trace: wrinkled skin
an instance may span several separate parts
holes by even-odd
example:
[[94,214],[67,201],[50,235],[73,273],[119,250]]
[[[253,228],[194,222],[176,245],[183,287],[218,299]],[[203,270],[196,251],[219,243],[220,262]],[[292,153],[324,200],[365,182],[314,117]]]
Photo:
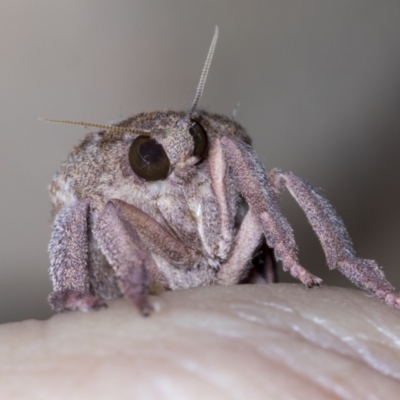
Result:
[[271,285],[248,285],[225,287],[216,286],[169,292],[150,298],[156,310],[149,319],[143,317],[126,301],[120,299],[110,303],[108,309],[90,313],[68,312],[53,317],[47,321],[27,321],[0,326],[0,399],[122,399],[135,398],[158,399],[202,399],[207,398],[230,399],[299,399],[397,399],[400,392],[400,312],[386,306],[366,293],[357,290],[328,287],[307,290],[300,285],[288,284]]

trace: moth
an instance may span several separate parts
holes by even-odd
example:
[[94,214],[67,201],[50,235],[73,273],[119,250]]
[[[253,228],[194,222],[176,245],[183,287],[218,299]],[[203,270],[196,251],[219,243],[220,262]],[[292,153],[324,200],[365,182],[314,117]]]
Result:
[[175,290],[208,285],[232,285],[240,283],[270,283],[275,281],[275,260],[280,261],[283,268],[307,287],[319,286],[322,281],[300,265],[292,229],[277,205],[283,189],[287,189],[304,211],[323,248],[329,269],[336,268],[356,285],[371,292],[390,306],[400,308],[400,295],[386,279],[380,267],[373,261],[357,257],[344,224],[328,201],[308,181],[275,168],[267,174],[251,146],[251,140],[244,128],[230,118],[200,110],[197,106],[203,91],[218,37],[216,28],[192,105],[187,112],[170,111],[143,113],[110,125],[58,120],[45,120],[49,122],[67,123],[100,129],[87,135],[61,166],[50,185],[50,195],[55,214],[49,246],[50,264],[49,270],[53,288],[49,301],[54,311],[95,309],[104,306],[107,300],[122,296],[131,301],[146,316],[153,308],[146,295],[166,290]]

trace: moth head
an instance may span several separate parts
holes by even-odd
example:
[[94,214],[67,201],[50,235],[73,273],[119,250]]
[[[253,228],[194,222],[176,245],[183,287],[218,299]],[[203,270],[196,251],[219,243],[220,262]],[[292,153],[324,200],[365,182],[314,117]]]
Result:
[[173,127],[166,129],[165,137],[158,141],[152,138],[138,136],[133,142],[130,148],[129,155],[129,159],[132,170],[138,175],[147,180],[159,180],[166,179],[169,175],[172,169],[176,169],[180,164],[181,170],[192,164],[201,162],[207,156],[208,144],[208,138],[207,133],[199,121],[192,118],[203,92],[215,49],[218,37],[218,27],[216,26],[214,34],[203,68],[197,88],[195,96],[189,109],[183,118],[178,119]]
[[146,181],[166,180],[172,171],[182,171],[186,168],[199,163],[204,160],[207,155],[208,145],[208,135],[201,123],[194,118],[195,111],[203,92],[218,38],[218,29],[216,25],[214,34],[199,81],[194,99],[188,111],[183,117],[179,117],[171,126],[167,126],[163,135],[157,135],[150,131],[137,130],[134,127],[91,123],[75,121],[47,119],[40,119],[47,122],[78,125],[90,128],[95,128],[117,133],[131,133],[136,135],[130,146],[128,155],[130,167],[135,174]]
[[173,126],[165,128],[165,134],[156,138],[151,136],[144,135],[140,135],[135,138],[129,148],[129,163],[134,173],[141,178],[150,181],[166,180],[172,171],[181,171],[180,176],[185,169],[202,162],[206,158],[208,147],[208,136],[202,125],[194,119],[184,120],[178,120]]

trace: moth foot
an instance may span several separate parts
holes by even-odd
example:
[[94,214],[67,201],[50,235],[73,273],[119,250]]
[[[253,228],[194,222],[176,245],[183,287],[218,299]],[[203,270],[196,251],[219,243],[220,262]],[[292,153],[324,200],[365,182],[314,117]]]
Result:
[[297,264],[290,268],[290,271],[291,275],[301,281],[307,288],[311,288],[316,286],[320,286],[323,283],[322,279],[312,274],[308,271],[299,265]]
[[154,309],[153,305],[146,300],[145,304],[139,306],[139,311],[142,316],[146,317],[150,315],[154,310]]
[[150,315],[154,310],[154,309],[153,305],[149,302],[147,296],[134,297],[128,296],[124,296],[135,305],[138,309],[141,315],[146,317]]
[[400,309],[400,293],[392,292],[390,292],[384,296],[384,300],[386,304],[390,306],[395,308]]
[[51,293],[48,300],[53,310],[57,312],[62,312],[68,310],[78,310],[86,312],[94,309],[96,310],[107,306],[103,300],[96,296],[90,295],[75,291],[67,290],[64,291]]

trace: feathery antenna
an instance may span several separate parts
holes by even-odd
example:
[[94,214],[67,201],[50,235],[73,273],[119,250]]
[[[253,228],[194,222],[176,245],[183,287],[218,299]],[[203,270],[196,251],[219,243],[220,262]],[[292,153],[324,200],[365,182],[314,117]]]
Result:
[[204,66],[201,75],[194,99],[191,106],[188,111],[187,116],[189,118],[195,109],[202,95],[209,70],[218,38],[218,26],[216,26],[214,35],[210,46]]
[[112,132],[123,132],[134,133],[145,136],[150,136],[151,134],[150,132],[142,131],[129,127],[125,127],[113,125],[103,124],[91,123],[75,121],[63,120],[52,119],[38,118],[42,121],[51,123],[66,124],[82,126],[87,128],[91,127],[99,129],[103,129]]

